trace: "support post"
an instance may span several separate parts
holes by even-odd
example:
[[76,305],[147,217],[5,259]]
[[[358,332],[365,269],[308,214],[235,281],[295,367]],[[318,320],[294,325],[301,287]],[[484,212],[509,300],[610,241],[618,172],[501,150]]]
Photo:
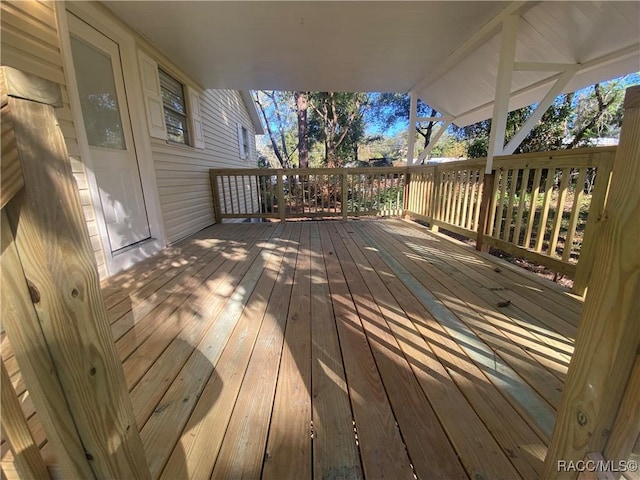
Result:
[[407,163],[408,166],[413,165],[413,162],[415,154],[415,131],[417,115],[417,107],[418,97],[416,92],[410,92],[410,105],[408,134],[408,138]]
[[[622,131],[614,162],[609,197],[595,251],[593,269],[576,340],[574,353],[569,368],[553,435],[541,478],[552,479],[568,478],[566,472],[558,472],[558,461],[577,462],[590,452],[603,452],[608,441],[616,415],[622,401],[640,345],[640,331],[637,314],[640,309],[640,252],[637,242],[640,237],[640,194],[638,187],[640,179],[640,85],[626,90]],[[607,458],[614,462],[627,459]]]
[[284,222],[286,219],[286,214],[284,190],[283,174],[285,170],[277,170],[277,190],[278,206],[278,210],[280,221]]
[[341,208],[342,218],[344,221],[348,220],[348,185],[346,171],[345,173],[344,168],[341,172]]
[[216,224],[220,224],[222,221],[221,213],[220,195],[218,183],[218,176],[212,169],[210,172],[210,179],[212,187],[213,203],[215,222]]
[[483,180],[483,187],[479,214],[477,234],[476,245],[476,250],[483,252],[488,252],[489,246],[484,243],[484,237],[487,232],[493,198],[492,198],[495,179],[495,173],[492,171],[485,174]]
[[485,173],[490,174],[492,170],[494,156],[501,155],[504,147],[504,143],[508,110],[511,90],[513,69],[514,65],[517,33],[519,18],[519,14],[512,14],[503,21],[501,37],[501,45],[496,84],[496,93],[493,107],[493,111]]
[[2,120],[11,119],[25,186],[2,210],[2,288],[3,322],[25,382],[59,463],[66,478],[151,478],[120,362],[117,354],[99,284],[98,274],[67,150],[52,105],[60,104],[60,86],[3,66],[5,81],[1,86],[8,94],[7,105],[2,108]]

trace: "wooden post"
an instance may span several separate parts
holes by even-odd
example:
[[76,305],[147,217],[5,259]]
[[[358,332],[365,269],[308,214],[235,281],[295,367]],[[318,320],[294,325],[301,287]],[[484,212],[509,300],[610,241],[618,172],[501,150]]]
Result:
[[341,168],[341,209],[343,222],[344,221],[348,220],[348,188],[347,175],[345,170]]
[[149,472],[120,362],[114,345],[106,310],[99,286],[98,273],[66,147],[52,107],[61,102],[59,85],[3,67],[6,82],[1,86],[9,95],[7,104],[2,110],[2,121],[9,119],[12,123],[25,186],[2,210],[2,288],[3,322],[25,382],[65,478],[150,478]]
[[221,214],[222,213],[220,199],[220,195],[218,183],[218,176],[214,170],[210,170],[210,178],[212,187],[213,203],[215,220],[216,224],[222,223],[222,219]]
[[[434,219],[440,220],[439,212],[442,199],[442,187],[441,176],[437,165],[435,165],[433,173],[433,199],[430,203],[430,212],[429,216],[432,220]],[[436,226],[431,220],[430,225],[430,229],[435,232],[438,232],[439,228],[437,224]]]
[[284,192],[283,177],[284,170],[277,170],[277,189],[278,207],[278,211],[280,219],[283,223],[286,219],[286,213]]
[[493,190],[495,178],[495,170],[490,173],[484,173],[483,186],[478,223],[477,231],[476,250],[483,252],[488,252],[489,246],[484,244],[484,237],[487,232],[491,209],[493,201]]
[[1,384],[0,382],[2,412],[1,419],[2,429],[13,454],[13,461],[21,477],[37,480],[51,478],[29,428],[16,393],[12,385],[10,377],[3,362],[1,362]]
[[405,180],[403,200],[403,209],[402,216],[405,217],[409,208],[409,201],[411,193],[410,182],[411,184],[411,175],[407,169],[405,172]]
[[[640,120],[640,86],[628,88],[625,99],[623,123],[620,141],[614,162],[609,198],[602,222],[602,229],[595,246],[594,263],[572,359],[569,368],[553,435],[541,478],[552,479],[567,478],[566,472],[558,472],[558,461],[577,461],[583,459],[588,452],[604,452],[640,346],[640,331],[637,314],[640,309],[640,250],[637,245],[640,234]],[[607,458],[613,462],[627,459]]]

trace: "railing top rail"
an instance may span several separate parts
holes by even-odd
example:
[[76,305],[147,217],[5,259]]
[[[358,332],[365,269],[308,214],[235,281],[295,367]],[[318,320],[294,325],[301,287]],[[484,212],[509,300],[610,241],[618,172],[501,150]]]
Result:
[[[486,163],[485,157],[433,164],[386,167],[298,168],[238,168],[210,169],[213,175],[288,175],[329,175],[386,174],[409,173],[437,169],[441,171],[458,169],[479,168],[484,167]],[[583,166],[581,165],[596,166],[600,159],[607,156],[601,154],[612,154],[616,152],[617,146],[596,147],[538,152],[500,156],[494,157],[494,169],[507,167],[511,168],[521,165],[521,168],[553,166],[557,161],[562,166]]]
[[349,175],[358,174],[391,174],[406,173],[408,167],[347,167],[343,168],[289,168],[285,169],[263,168],[240,168],[212,169],[211,172],[215,175],[284,175],[288,176],[293,175],[340,175],[345,174]]
[[543,157],[548,158],[555,158],[569,156],[578,156],[605,153],[612,153],[616,151],[617,146],[610,146],[606,147],[589,147],[569,149],[553,150],[537,152],[532,152],[498,156],[494,157],[494,161],[508,159],[522,159]]

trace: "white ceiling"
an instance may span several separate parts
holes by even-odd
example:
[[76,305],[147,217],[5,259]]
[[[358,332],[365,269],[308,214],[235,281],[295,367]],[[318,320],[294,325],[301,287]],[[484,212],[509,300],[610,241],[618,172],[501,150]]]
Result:
[[[127,2],[109,1],[105,6],[148,39],[205,88],[302,90],[313,91],[389,91],[404,92],[415,89],[423,100],[457,119],[455,123],[462,125],[490,117],[495,90],[497,64],[500,47],[500,18],[517,9],[521,15],[516,60],[530,62],[595,63],[580,73],[568,88],[574,90],[593,83],[640,70],[640,2],[509,2],[479,1],[401,2],[289,1],[285,2],[255,1],[212,2],[138,1]],[[553,76],[555,72],[516,72],[513,81],[513,108],[539,101],[544,94],[544,79]],[[607,63],[597,62],[598,57],[607,57]],[[529,88],[539,82],[538,88]]]

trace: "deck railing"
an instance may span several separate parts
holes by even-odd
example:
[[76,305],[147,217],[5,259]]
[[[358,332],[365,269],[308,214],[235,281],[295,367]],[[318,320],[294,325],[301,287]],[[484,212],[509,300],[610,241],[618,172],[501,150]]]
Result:
[[[475,159],[434,165],[380,168],[308,169],[235,169],[211,170],[214,205],[217,221],[230,218],[300,218],[374,216],[409,216],[476,240],[486,248],[493,247],[548,267],[575,280],[574,291],[582,293],[585,288],[591,262],[589,245],[595,241],[597,225],[605,206],[615,147],[607,147],[546,152],[495,157],[492,174],[484,175],[486,159]],[[583,267],[577,268],[579,256],[583,258]]]
[[347,217],[376,215],[397,216],[403,215],[407,168],[384,168],[366,167],[362,168],[278,169],[237,169],[211,170],[212,187],[214,192],[214,208],[217,221],[230,218],[277,218],[284,220],[291,218]]

